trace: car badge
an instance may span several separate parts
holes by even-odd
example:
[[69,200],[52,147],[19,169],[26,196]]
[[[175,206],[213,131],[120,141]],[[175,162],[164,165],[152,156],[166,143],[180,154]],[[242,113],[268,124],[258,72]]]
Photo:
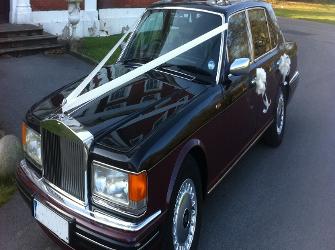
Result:
[[208,63],[208,69],[212,71],[213,70],[214,70],[216,65],[214,61],[215,60],[210,60]]

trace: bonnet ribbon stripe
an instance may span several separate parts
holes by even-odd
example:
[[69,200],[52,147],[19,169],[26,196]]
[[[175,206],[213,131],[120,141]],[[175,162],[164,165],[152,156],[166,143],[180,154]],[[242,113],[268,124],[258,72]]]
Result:
[[62,108],[63,113],[79,107],[95,99],[107,94],[110,91],[119,88],[126,83],[138,77],[180,55],[203,43],[226,30],[228,28],[228,24],[226,23],[210,31],[187,43],[157,58],[127,73],[105,84],[86,93],[82,95],[78,96],[88,83],[84,82],[77,87],[68,97]]
[[70,93],[71,94],[67,97],[67,101],[75,98],[79,96],[80,94],[90,82],[94,77],[101,69],[106,63],[109,59],[115,52],[117,49],[122,43],[131,31],[130,30],[123,35],[123,36],[118,42],[94,69],[83,81],[74,91]]

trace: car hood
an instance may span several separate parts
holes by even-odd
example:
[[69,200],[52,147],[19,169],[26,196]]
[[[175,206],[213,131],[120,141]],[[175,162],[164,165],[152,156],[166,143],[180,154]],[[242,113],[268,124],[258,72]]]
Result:
[[[206,89],[208,85],[195,83],[188,79],[165,73],[153,70],[131,81],[120,88],[110,91],[103,96],[81,107],[75,111],[69,114],[94,135],[97,143],[101,144],[117,151],[126,152],[137,146],[144,141],[157,130],[163,127],[166,122],[172,119],[176,114],[182,110],[184,106]],[[75,82],[52,94],[31,108],[30,114],[35,117],[40,121],[61,113],[61,103],[81,82],[82,80]],[[88,85],[84,92],[87,92],[104,84],[128,72],[134,68],[120,64],[116,64],[102,68],[99,72]]]

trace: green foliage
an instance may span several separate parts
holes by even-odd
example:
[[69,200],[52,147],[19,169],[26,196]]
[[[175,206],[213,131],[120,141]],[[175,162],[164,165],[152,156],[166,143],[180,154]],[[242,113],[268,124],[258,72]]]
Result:
[[0,206],[1,206],[7,202],[15,192],[16,190],[15,181],[14,177],[10,176],[8,177],[1,177],[0,180]]
[[331,24],[335,24],[335,0],[327,2],[333,2],[328,4],[324,3],[313,3],[299,2],[283,1],[275,1],[278,3],[273,4],[275,11],[277,16],[313,21],[327,23]]
[[303,3],[307,3],[324,4],[335,4],[335,0],[292,0],[294,1],[290,0],[269,0],[268,2],[272,3],[273,4],[279,3],[292,2]]
[[[95,37],[83,38],[81,41],[81,45],[78,52],[98,62],[100,62],[119,40],[122,36],[122,34],[117,34],[119,35],[114,35],[106,37]],[[120,48],[117,49],[117,50],[107,63],[108,64],[110,64],[115,63],[121,52]]]

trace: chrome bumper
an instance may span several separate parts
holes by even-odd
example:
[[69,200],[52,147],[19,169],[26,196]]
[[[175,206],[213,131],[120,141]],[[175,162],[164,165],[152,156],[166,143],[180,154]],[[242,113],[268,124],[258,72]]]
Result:
[[[64,207],[76,214],[80,215],[88,219],[98,223],[105,226],[126,231],[135,232],[140,230],[153,221],[161,214],[161,210],[157,211],[143,220],[139,222],[130,222],[110,215],[104,214],[98,211],[93,211],[89,210],[88,206],[81,205],[75,202],[69,198],[57,191],[44,181],[44,179],[37,176],[34,171],[29,168],[25,160],[20,161],[20,167],[33,184],[38,188],[46,195],[54,201]],[[46,204],[61,213],[68,217],[72,218],[73,216],[68,214],[61,210],[50,202],[46,202]]]

